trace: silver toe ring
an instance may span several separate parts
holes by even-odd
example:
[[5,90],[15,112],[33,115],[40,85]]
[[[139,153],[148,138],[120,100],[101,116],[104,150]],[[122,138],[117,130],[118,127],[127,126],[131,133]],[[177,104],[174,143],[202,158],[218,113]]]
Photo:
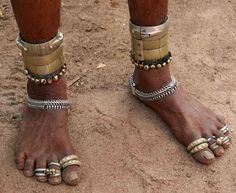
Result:
[[47,168],[38,168],[34,170],[35,176],[38,177],[46,177],[47,175],[46,170],[47,172]]
[[54,169],[42,168],[38,168],[34,170],[36,178],[37,177],[47,177],[45,176],[54,177],[61,176],[61,171],[59,170]]
[[229,125],[225,125],[224,127],[219,130],[224,134],[225,134],[231,129],[227,126]]

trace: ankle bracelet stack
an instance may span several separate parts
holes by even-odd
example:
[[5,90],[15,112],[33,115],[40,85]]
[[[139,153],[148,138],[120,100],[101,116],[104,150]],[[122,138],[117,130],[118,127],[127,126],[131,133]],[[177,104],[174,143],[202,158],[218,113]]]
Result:
[[70,106],[70,104],[68,100],[37,100],[33,99],[28,96],[26,102],[27,106],[31,108],[45,110],[53,110],[58,109],[58,110],[62,109],[66,109],[69,110]]
[[134,24],[130,21],[130,30],[132,42],[131,50],[130,55],[132,63],[137,67],[146,70],[156,69],[161,68],[165,66],[170,63],[172,59],[168,47],[168,18],[167,21],[164,23],[160,25],[156,26],[138,26]]
[[28,43],[23,40],[19,34],[19,36],[16,41],[17,45],[19,48],[21,50],[25,67],[25,74],[27,75],[28,79],[32,81],[36,84],[50,84],[54,81],[57,81],[60,77],[64,75],[66,71],[66,66],[64,63],[62,43],[63,41],[63,35],[61,32],[57,32],[59,33],[51,40],[47,42],[39,44],[34,44]]
[[129,84],[131,88],[132,92],[132,94],[141,100],[148,101],[156,101],[168,96],[174,93],[176,90],[178,86],[178,83],[174,77],[173,76],[171,82],[159,89],[155,91],[149,92],[143,92],[137,89],[134,80],[133,74],[132,73],[129,79]]
[[[165,23],[157,26],[140,26],[136,25],[130,21],[131,44],[131,50],[130,55],[132,63],[138,68],[145,70],[159,69],[166,66],[166,65],[170,64],[171,60],[172,60],[171,56],[171,52],[169,52],[168,45],[168,18]],[[155,91],[147,93],[137,90],[133,75],[132,73],[129,79],[129,84],[132,90],[132,94],[141,100],[152,101],[160,100],[165,97],[170,95],[175,92],[178,86],[178,83],[173,76],[170,83]]]

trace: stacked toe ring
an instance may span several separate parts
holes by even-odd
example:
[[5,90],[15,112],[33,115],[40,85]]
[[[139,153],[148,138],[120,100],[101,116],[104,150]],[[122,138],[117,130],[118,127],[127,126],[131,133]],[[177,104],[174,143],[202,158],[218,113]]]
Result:
[[[213,151],[213,152],[217,152],[215,151],[220,148],[220,145],[218,144],[215,136],[213,136],[207,139],[209,145],[209,149]],[[218,154],[216,155],[217,157],[218,155]],[[222,154],[219,155],[220,157],[221,155]]]
[[207,139],[203,138],[198,138],[200,139],[197,139],[192,142],[188,145],[187,150],[189,153],[193,155],[194,154],[208,147],[209,146],[208,143]]
[[217,144],[223,146],[224,148],[226,144],[227,146],[230,142],[230,140],[229,136],[224,136],[226,137],[220,137],[216,139],[216,142]]
[[225,149],[227,149],[230,145],[230,137],[228,135],[230,131],[230,129],[228,125],[224,125],[226,126],[222,127],[219,131],[224,135],[220,137],[216,140],[218,140],[218,144],[220,145]]
[[227,134],[228,133],[230,129],[229,129],[228,125],[225,125],[224,127],[219,130],[224,134]]
[[76,155],[72,155],[74,154],[70,155],[69,155],[61,159],[60,162],[61,166],[63,170],[67,167],[73,165],[81,166],[81,162],[79,161],[79,157]]
[[[49,178],[61,176],[61,171],[56,169],[48,168],[38,168],[34,170],[35,176],[38,177],[51,177]],[[56,163],[52,162],[49,164],[53,165],[58,164],[59,167],[60,165],[61,164],[54,162]]]
[[38,168],[34,170],[35,176],[38,177],[47,177],[47,168]]
[[49,178],[52,178],[61,176],[61,170],[52,168],[51,167],[55,166],[59,168],[61,168],[61,165],[57,162],[51,162],[48,164],[49,168],[47,171],[47,173],[49,176]]

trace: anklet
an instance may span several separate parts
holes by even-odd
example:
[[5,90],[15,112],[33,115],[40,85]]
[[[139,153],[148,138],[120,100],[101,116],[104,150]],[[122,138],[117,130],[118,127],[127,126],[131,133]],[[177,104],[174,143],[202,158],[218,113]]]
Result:
[[35,74],[26,69],[25,70],[24,72],[28,79],[38,85],[41,84],[50,84],[54,81],[56,81],[60,79],[66,72],[67,68],[66,64],[65,64],[57,71],[56,71],[53,73],[45,75],[41,75]]
[[168,18],[167,21],[164,23],[160,25],[154,26],[138,26],[134,24],[130,21],[130,31],[132,39],[131,49],[130,56],[132,63],[137,67],[146,70],[156,69],[161,68],[165,66],[171,62],[171,53],[169,52],[168,45]]
[[171,53],[170,51],[167,55],[160,59],[154,60],[147,60],[141,61],[135,60],[131,55],[131,62],[138,68],[146,70],[157,69],[164,67],[169,64],[170,64],[172,60]]
[[46,110],[55,109],[68,109],[70,108],[70,104],[68,100],[39,100],[31,99],[28,95],[27,100],[27,106],[31,108],[38,109]]
[[174,77],[171,77],[172,81],[170,83],[155,91],[150,92],[148,93],[140,91],[136,88],[136,85],[134,81],[133,73],[132,73],[129,79],[129,84],[131,88],[132,92],[132,94],[141,100],[152,101],[154,101],[159,100],[172,94],[175,92],[178,86],[178,83]]
[[57,81],[60,77],[64,75],[66,71],[66,66],[64,63],[63,50],[62,46],[63,40],[63,35],[60,31],[53,39],[48,41],[44,43],[37,44],[33,44],[26,42],[22,39],[20,35],[19,36],[16,41],[17,45],[19,48],[21,50],[25,67],[25,74],[27,75],[28,79],[32,81],[36,84],[50,84],[54,81]]

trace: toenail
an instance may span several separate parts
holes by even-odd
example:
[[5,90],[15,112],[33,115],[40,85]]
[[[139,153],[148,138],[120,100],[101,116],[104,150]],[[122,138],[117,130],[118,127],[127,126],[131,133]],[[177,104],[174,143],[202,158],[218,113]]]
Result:
[[68,177],[70,181],[77,180],[79,177],[77,172],[76,171],[72,171],[72,173],[71,171]]
[[220,149],[216,152],[221,155],[224,153],[224,150],[222,149]]
[[207,151],[203,151],[201,155],[206,159],[210,160],[215,158],[214,157],[214,156],[211,152]]
[[23,172],[26,174],[24,175],[28,176],[32,176],[32,172],[29,170],[27,170]]
[[230,143],[227,143],[222,146],[226,149],[230,147]]
[[57,178],[51,179],[49,177],[49,182],[52,184],[56,184],[54,185],[61,183],[61,178]]
[[37,177],[37,180],[41,182],[46,182],[47,180],[47,178],[45,177]]

